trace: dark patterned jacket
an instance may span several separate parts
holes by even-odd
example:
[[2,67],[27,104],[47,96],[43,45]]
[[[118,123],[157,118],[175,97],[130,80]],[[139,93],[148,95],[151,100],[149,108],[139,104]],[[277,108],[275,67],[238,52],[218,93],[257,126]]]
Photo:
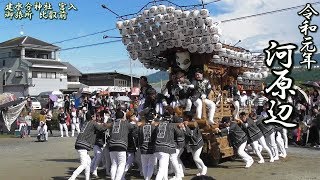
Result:
[[231,122],[229,127],[227,128],[221,129],[221,133],[222,135],[226,135],[227,134],[231,143],[232,146],[236,149],[238,149],[240,146],[242,144],[248,140],[247,137],[246,133],[243,130],[236,122]]
[[163,121],[157,126],[156,131],[155,151],[156,152],[162,152],[166,153],[171,154],[175,153],[176,149],[176,144],[174,140],[175,136],[175,134],[180,134],[176,125],[167,121]]
[[[179,132],[176,134],[175,135],[176,148],[179,149],[184,148],[186,143],[185,140],[185,132],[184,134],[183,130],[178,128],[177,131]],[[184,120],[180,117],[174,116],[173,119],[173,123],[182,123],[183,121]]]
[[109,150],[112,151],[127,151],[128,145],[128,136],[130,132],[134,131],[137,126],[129,123],[129,122],[120,119],[116,119],[113,123],[113,125],[111,129],[110,130]]
[[[185,86],[182,86],[182,89],[180,88],[178,84],[175,84],[172,89],[172,92],[171,92],[174,96],[174,100],[180,100],[187,99],[189,98],[191,94],[193,89],[189,87]],[[186,79],[183,84],[184,85],[191,85],[190,81]]]
[[258,140],[259,139],[263,136],[262,131],[258,128],[256,124],[251,118],[247,118],[247,123],[243,123],[241,126],[242,129],[247,133],[248,137],[248,143],[251,143]]
[[156,133],[156,127],[153,125],[149,123],[147,123],[144,125],[139,127],[138,138],[138,143],[140,148],[141,154],[153,154],[154,152],[155,142],[157,134]]
[[203,146],[204,144],[201,132],[199,128],[200,127],[190,128],[187,126],[185,129],[186,141],[187,145],[194,151],[195,151]]
[[192,83],[194,86],[193,94],[192,97],[192,101],[196,101],[197,99],[201,98],[202,95],[206,95],[207,98],[211,90],[211,85],[209,80],[204,78],[204,79],[200,81],[198,80],[193,80]]
[[262,121],[266,118],[262,116],[258,116],[256,122],[256,124],[258,127],[262,132],[264,136],[269,136],[274,132],[275,132],[273,125],[269,124],[266,124]]

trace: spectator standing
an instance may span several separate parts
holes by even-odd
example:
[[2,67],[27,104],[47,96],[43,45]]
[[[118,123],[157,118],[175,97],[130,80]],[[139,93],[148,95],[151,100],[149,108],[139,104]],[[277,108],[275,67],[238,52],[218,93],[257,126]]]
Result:
[[61,137],[65,137],[63,135],[63,130],[65,130],[66,136],[69,137],[68,133],[68,129],[66,124],[66,120],[67,116],[65,112],[64,111],[63,107],[60,108],[60,113],[58,115],[59,125],[61,136]]
[[50,110],[49,109],[46,115],[46,120],[47,130],[49,131],[50,129],[50,133],[52,136],[52,128],[51,130],[52,122],[52,111]]
[[30,133],[32,126],[32,119],[31,112],[27,112],[29,113],[25,116],[25,120],[28,127],[28,137],[30,137]]

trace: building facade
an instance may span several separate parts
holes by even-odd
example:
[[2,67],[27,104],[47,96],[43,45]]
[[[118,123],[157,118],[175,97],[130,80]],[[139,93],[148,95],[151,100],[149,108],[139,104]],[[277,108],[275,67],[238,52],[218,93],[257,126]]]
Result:
[[92,92],[93,91],[103,90],[102,91],[106,90],[112,93],[112,92],[116,93],[117,92],[121,93],[124,92],[129,92],[131,89],[131,87],[139,87],[139,78],[134,76],[132,78],[132,86],[131,85],[131,77],[132,76],[121,73],[119,73],[115,71],[116,72],[95,73],[90,73],[82,74],[82,77],[80,78],[80,82],[89,86],[89,90]]
[[53,91],[67,89],[67,71],[66,73],[67,66],[59,61],[57,57],[57,52],[60,48],[51,44],[39,40],[28,36],[16,38],[0,43],[0,78],[1,82],[0,93],[8,92],[16,94],[18,97],[30,95],[32,96],[36,96],[40,93],[46,91]]

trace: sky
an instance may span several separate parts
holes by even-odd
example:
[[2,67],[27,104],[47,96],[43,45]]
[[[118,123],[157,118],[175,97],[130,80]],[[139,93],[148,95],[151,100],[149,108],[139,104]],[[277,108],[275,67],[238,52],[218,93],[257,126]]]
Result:
[[[9,2],[15,4],[19,2],[25,5],[28,1],[33,5],[36,1],[30,0],[0,0],[0,42],[21,36],[19,32],[23,31],[24,35],[33,37],[49,43],[53,43],[114,28],[118,17],[100,6],[104,4],[119,15],[131,14],[137,12],[150,1],[144,0],[59,0],[36,0],[43,3],[48,2],[52,4],[54,10],[59,11],[58,2],[63,2],[67,4],[72,3],[78,10],[68,12],[67,20],[44,20],[39,18],[39,12],[33,10],[34,14],[32,20],[11,20],[4,17],[4,9]],[[268,47],[269,40],[275,40],[281,43],[294,43],[299,45],[303,40],[303,36],[299,31],[298,27],[303,21],[303,17],[298,16],[297,13],[300,9],[299,9],[236,21],[225,22],[220,24],[223,34],[220,40],[224,43],[235,45],[240,39],[242,41],[237,45],[253,51],[260,51]],[[103,35],[114,36],[120,36],[118,29],[70,41],[55,44],[63,49],[59,52],[59,58],[63,61],[68,61],[76,67],[82,72],[106,72],[115,71],[130,74],[130,61],[124,45],[120,42],[105,44],[89,47],[70,50],[63,50],[68,48],[91,44],[101,43],[118,39],[103,39]],[[206,7],[210,12],[211,16],[217,21],[221,21],[254,14],[296,6],[318,1],[312,0],[280,0],[222,0],[207,5]],[[157,71],[144,68],[140,62],[137,60],[132,62],[132,73],[137,76],[146,75]],[[196,0],[171,0],[178,5],[187,5],[198,4],[202,1]],[[320,37],[318,32],[312,34],[316,46],[320,49]],[[320,25],[320,16],[315,16],[312,21],[312,24]],[[320,13],[320,4],[312,6]],[[206,2],[212,2],[212,0],[203,0]]]

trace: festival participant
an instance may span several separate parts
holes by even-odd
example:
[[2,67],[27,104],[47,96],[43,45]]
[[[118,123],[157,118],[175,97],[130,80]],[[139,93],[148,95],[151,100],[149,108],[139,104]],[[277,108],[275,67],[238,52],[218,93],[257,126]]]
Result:
[[201,119],[202,115],[202,107],[204,102],[207,107],[208,107],[209,111],[208,115],[208,119],[209,125],[212,125],[216,123],[213,120],[215,112],[216,104],[212,101],[207,98],[211,90],[211,85],[209,80],[204,78],[203,75],[203,70],[202,70],[199,68],[197,68],[195,72],[195,78],[192,82],[193,86],[194,84],[194,89],[192,97],[192,100],[194,104],[196,107],[196,117],[199,119]]
[[[185,136],[183,130],[179,128],[178,131],[180,131],[179,133],[175,134],[175,138],[176,148],[175,153],[171,154],[170,155],[170,161],[173,167],[175,175],[172,179],[178,180],[183,178],[184,176],[184,166],[180,158],[180,157],[184,150],[185,144]],[[174,112],[173,108],[169,106],[168,111],[173,115],[173,119],[172,123],[183,123],[183,118],[178,116]]]
[[[98,131],[96,130],[95,132],[96,136],[95,143],[93,148],[94,152],[94,158],[92,159],[91,166],[90,170],[92,174],[92,176],[97,177],[98,177],[97,172],[98,166],[101,161],[102,157],[102,153],[104,148],[105,142],[105,132],[103,131]],[[98,115],[97,113],[96,122],[100,125],[104,123],[102,118],[101,118],[99,113]]]
[[48,134],[47,130],[48,132],[47,128],[48,130],[46,123],[42,121],[41,120],[37,129],[38,132],[37,137],[38,141],[48,141]]
[[264,96],[264,92],[262,91],[261,91],[253,102],[255,104],[256,110],[257,115],[261,115],[262,110],[263,112],[263,108],[264,104],[268,101],[268,98]]
[[[127,155],[127,159],[125,167],[125,169],[123,177],[125,177],[126,174],[132,165],[135,159],[135,154],[137,151],[137,144],[138,130],[134,131],[130,131],[128,135],[128,142]],[[126,114],[126,119],[127,119],[129,123],[134,125],[137,123],[137,119],[136,114],[132,111],[128,111]]]
[[106,130],[112,126],[109,124],[98,124],[96,121],[96,115],[94,114],[88,119],[87,120],[83,126],[79,134],[75,143],[75,148],[78,152],[80,156],[80,165],[73,173],[69,180],[75,180],[78,175],[84,170],[85,170],[85,179],[88,180],[90,179],[90,171],[91,159],[88,153],[88,151],[92,150],[92,147],[95,142],[96,138],[96,131],[102,132]]
[[264,135],[266,141],[268,146],[273,154],[274,160],[279,160],[279,153],[275,138],[275,133],[274,126],[270,124],[267,124],[263,123],[263,119],[267,118],[268,116],[267,112],[268,108],[268,104],[266,103],[262,112],[261,111],[261,115],[258,119],[257,117],[256,123],[257,125]]
[[154,155],[157,159],[159,162],[159,167],[158,172],[156,176],[156,180],[159,180],[168,179],[168,167],[170,155],[171,154],[175,153],[176,146],[174,140],[174,135],[179,133],[177,125],[172,123],[172,118],[171,114],[167,111],[165,111],[161,120],[158,126],[157,125],[156,134],[157,132],[155,144]]
[[30,137],[30,133],[32,126],[32,119],[31,112],[27,112],[29,113],[25,116],[25,119],[26,123],[28,127],[27,131],[28,129],[27,135],[28,133],[28,137]]
[[216,128],[216,131],[223,135],[227,134],[233,147],[233,148],[237,150],[237,154],[244,160],[246,164],[245,168],[247,168],[251,167],[254,162],[253,158],[245,152],[245,148],[247,144],[247,136],[246,134],[241,128],[238,124],[238,122],[230,119],[230,117],[223,117],[222,121],[221,122],[222,124],[225,128],[222,129]]
[[284,141],[282,137],[283,127],[279,125],[275,125],[274,128],[275,126],[275,131],[276,141],[278,148],[278,149],[280,153],[279,152],[279,157],[286,158],[287,154],[285,147]]
[[[259,145],[259,142],[261,146],[262,144],[262,148],[263,148],[267,151],[270,158],[270,162],[274,162],[274,157],[271,150],[270,149],[267,144],[265,138],[263,131],[258,127],[255,121],[256,121],[258,117],[257,116],[255,112],[251,112],[249,116],[250,116],[247,120],[248,125],[247,127],[249,132],[249,128],[250,130],[254,129],[258,130],[258,128],[263,135],[258,139],[257,140]],[[265,132],[266,135],[270,134],[266,132]],[[253,143],[257,144],[258,143],[253,142]],[[264,118],[262,117],[260,116],[260,118]]]
[[52,124],[52,110],[48,110],[46,116],[46,123],[48,130],[49,132],[50,130],[51,137],[53,135],[52,130],[52,126],[51,128]]
[[230,77],[228,81],[228,85],[224,86],[223,90],[227,90],[229,93],[229,97],[233,98],[232,99],[232,103],[234,107],[233,117],[236,119],[240,118],[239,117],[240,104],[239,100],[240,102],[240,97],[238,89],[236,84],[237,84],[235,79],[232,77]]
[[78,113],[75,108],[72,108],[70,116],[71,120],[71,128],[72,132],[71,136],[74,137],[75,130],[77,130],[78,135],[80,131],[80,121],[78,115]]
[[63,135],[63,130],[65,130],[66,136],[67,137],[69,137],[68,132],[68,130],[66,122],[67,116],[65,112],[64,113],[64,108],[62,107],[60,107],[60,111],[58,115],[59,125],[61,136],[61,137],[65,137]]
[[[141,76],[140,79],[140,87],[139,102],[138,113],[139,113],[143,110],[145,109],[145,102],[147,95],[148,90],[150,92],[149,88],[150,89],[153,89],[151,85],[148,82],[148,80],[146,76]],[[138,118],[141,119],[140,114]]]
[[176,75],[177,79],[177,83],[174,86],[172,90],[172,94],[174,94],[175,98],[175,100],[179,106],[183,106],[185,107],[184,110],[186,111],[190,111],[192,106],[192,102],[190,98],[191,92],[194,87],[194,85],[192,85],[188,79],[186,79],[184,71],[178,71]]
[[145,124],[143,126],[139,127],[138,136],[138,141],[141,154],[141,161],[142,171],[144,178],[144,180],[151,180],[151,178],[153,174],[155,161],[154,152],[154,148],[156,136],[155,125],[151,123],[155,120],[156,113],[152,108],[145,116],[145,120],[146,120]]
[[247,105],[248,97],[246,93],[246,91],[242,91],[240,98],[240,106],[242,107],[246,107]]
[[175,72],[171,72],[169,76],[169,80],[161,91],[161,92],[164,96],[163,103],[164,106],[171,105],[169,106],[175,107],[176,105],[174,99],[174,95],[172,94],[172,90],[175,84],[177,83],[176,74]]
[[110,136],[109,147],[111,162],[111,172],[110,170],[112,180],[121,180],[123,176],[125,170],[126,160],[126,153],[128,146],[128,135],[130,131],[134,131],[136,128],[136,126],[132,124],[125,120],[124,113],[121,109],[117,109],[116,114],[115,112],[116,119],[113,123],[112,129],[110,131]]
[[184,121],[183,130],[185,133],[186,139],[186,143],[189,148],[190,148],[192,153],[193,159],[198,169],[199,173],[197,174],[198,176],[202,175],[206,175],[207,171],[207,168],[200,157],[202,150],[204,144],[201,132],[198,126],[197,125],[194,127],[188,127],[188,123],[190,122],[194,122],[196,125],[196,123],[193,118],[194,114],[190,111],[188,111],[184,113]]

